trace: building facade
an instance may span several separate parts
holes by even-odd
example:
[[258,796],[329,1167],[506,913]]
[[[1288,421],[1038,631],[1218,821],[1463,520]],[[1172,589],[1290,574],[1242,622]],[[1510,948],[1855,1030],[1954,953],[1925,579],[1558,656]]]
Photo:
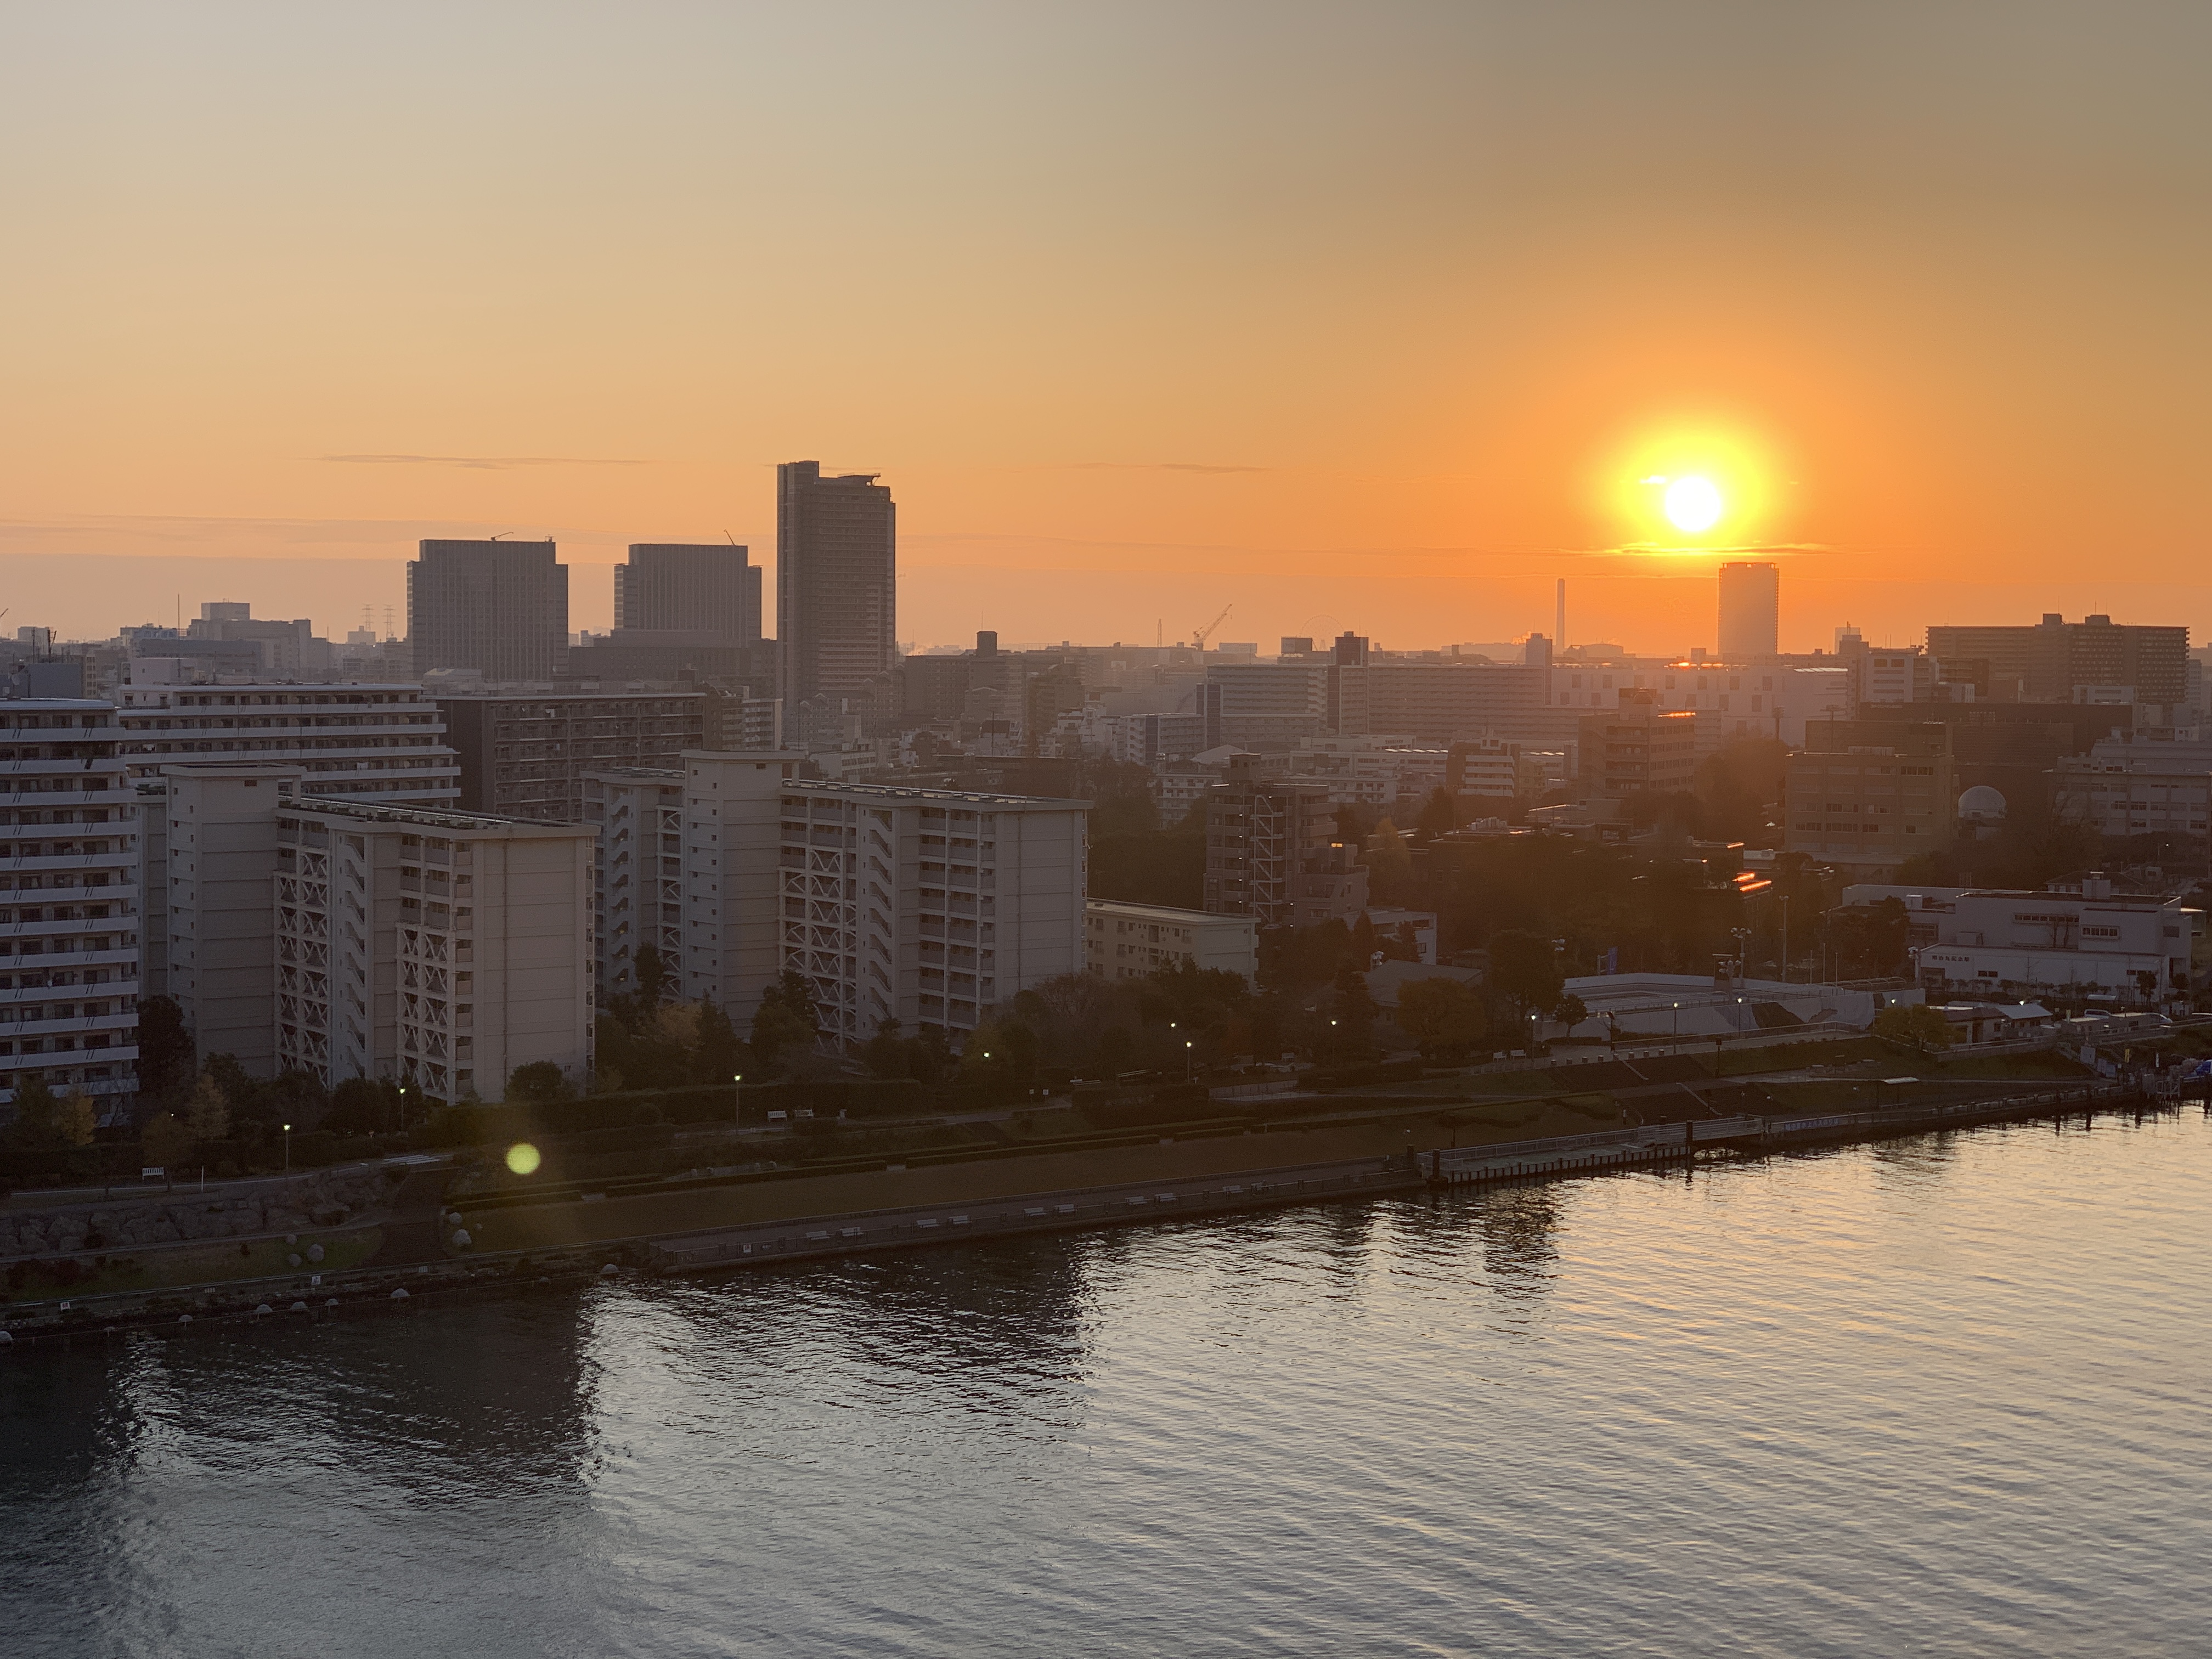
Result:
[[872,1037],[885,1019],[941,1028],[957,1043],[994,1005],[1046,980],[1083,969],[1088,803],[1024,796],[795,779],[796,754],[686,755],[684,995],[714,999],[742,1027],[757,1008],[762,990],[786,970],[807,978],[828,1036],[847,1045]]
[[1958,789],[1949,727],[1936,723],[1817,721],[1808,729],[1813,746],[1789,756],[1783,805],[1786,849],[1857,872],[1893,870],[1909,858],[1948,848],[1955,835]]
[[1211,787],[1206,799],[1206,849],[1203,905],[1209,915],[1250,916],[1260,927],[1313,925],[1333,919],[1352,923],[1366,908],[1368,874],[1353,849],[1335,841],[1334,809],[1325,787],[1267,776],[1254,757],[1233,757],[1226,780]]
[[1687,792],[1694,783],[1698,758],[1698,717],[1692,711],[1664,709],[1653,702],[1624,702],[1611,710],[1579,717],[1577,738],[1580,781],[1587,794],[1609,799],[1647,793],[1666,793]]
[[683,968],[684,781],[684,770],[620,768],[588,772],[585,779],[585,817],[598,832],[595,857],[595,971],[601,1000],[639,989],[635,960],[641,946],[653,946],[671,981],[679,983]]
[[276,843],[270,915],[276,982],[272,1013],[278,1066],[310,1071],[331,1085],[353,1076],[394,1078],[432,1104],[503,1097],[508,1076],[520,1066],[551,1061],[574,1086],[589,1086],[593,1064],[592,830],[428,810],[284,799],[270,807]]
[[568,568],[557,562],[556,543],[479,540],[423,540],[407,568],[408,637],[416,674],[439,670],[473,670],[490,683],[550,682],[562,671],[568,643]]
[[119,751],[123,734],[106,703],[81,699],[0,702],[0,1099],[12,1103],[19,1083],[35,1077],[58,1097],[81,1091],[92,1098],[103,1120],[128,1111],[137,1091],[136,1007],[139,995],[138,820]]
[[586,774],[611,767],[677,768],[684,750],[703,746],[707,698],[700,690],[544,695],[469,694],[439,698],[438,705],[459,766],[459,807],[465,811],[572,823],[586,819]]
[[1086,902],[1086,971],[1109,981],[1142,979],[1155,972],[1185,968],[1235,972],[1254,983],[1258,971],[1257,922],[1249,915],[1227,915],[1115,901],[1092,899]]
[[636,544],[629,546],[627,562],[614,567],[615,628],[618,635],[631,630],[704,634],[736,647],[756,646],[762,638],[762,571],[750,562],[748,548],[738,544]]
[[171,763],[224,760],[297,767],[302,793],[428,805],[453,805],[460,794],[459,762],[445,738],[445,721],[437,704],[415,685],[259,684],[211,686],[131,684],[119,689],[117,718],[125,732],[123,749],[134,782],[157,779]]
[[823,477],[817,461],[783,464],[778,467],[778,636],[786,718],[796,718],[803,706],[818,698],[840,699],[859,696],[896,666],[896,512],[890,491],[872,474]]

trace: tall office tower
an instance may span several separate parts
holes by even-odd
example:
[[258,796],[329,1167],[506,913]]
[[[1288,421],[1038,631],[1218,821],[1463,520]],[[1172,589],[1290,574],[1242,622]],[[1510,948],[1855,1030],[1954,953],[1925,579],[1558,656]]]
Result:
[[1723,662],[1742,664],[1778,655],[1779,567],[1771,562],[1735,562],[1721,565],[1718,574],[1718,653]]
[[410,642],[416,674],[441,669],[475,670],[491,683],[551,680],[562,669],[568,643],[568,568],[556,562],[555,544],[481,540],[422,540],[417,558],[407,566]]
[[762,639],[762,571],[750,563],[748,549],[743,545],[714,544],[637,544],[629,545],[628,562],[615,567],[615,626],[617,629],[712,635],[731,646],[753,646]]
[[36,1077],[58,1097],[82,1091],[105,1118],[131,1104],[136,1091],[136,1003],[140,988],[136,805],[117,751],[121,734],[106,704],[91,700],[0,701],[0,1097],[9,1102],[26,1078]]
[[787,720],[804,720],[803,706],[814,698],[857,696],[896,665],[896,511],[889,489],[874,483],[875,474],[823,477],[818,462],[782,464],[778,469],[778,625],[782,692]]

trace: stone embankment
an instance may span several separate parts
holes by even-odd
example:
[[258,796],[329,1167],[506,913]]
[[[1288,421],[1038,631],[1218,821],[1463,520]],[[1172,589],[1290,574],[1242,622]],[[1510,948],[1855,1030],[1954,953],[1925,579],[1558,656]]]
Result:
[[322,1171],[204,1194],[173,1192],[40,1210],[0,1208],[0,1258],[61,1255],[337,1227],[380,1205],[386,1180],[379,1168]]

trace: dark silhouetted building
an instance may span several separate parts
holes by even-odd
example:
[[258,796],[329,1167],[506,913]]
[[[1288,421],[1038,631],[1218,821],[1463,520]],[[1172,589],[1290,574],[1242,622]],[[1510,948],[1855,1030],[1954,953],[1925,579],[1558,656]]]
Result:
[[1928,630],[1928,652],[1938,659],[1946,680],[1975,684],[1978,696],[1996,701],[2065,703],[2089,701],[2091,688],[2112,694],[2124,688],[2136,704],[2175,706],[2187,702],[2188,629],[2185,626],[2118,625],[2106,615],[2091,615],[2080,623],[2067,623],[2060,614],[2050,613],[2036,626],[1932,626]]
[[1771,562],[1736,562],[1722,564],[1718,573],[1718,653],[1726,663],[1747,664],[1778,655],[1779,568]]
[[896,523],[892,495],[872,474],[823,477],[817,462],[803,460],[778,466],[778,624],[783,697],[788,716],[818,698],[864,697],[873,682],[896,667]]
[[413,669],[418,674],[441,669],[474,670],[493,683],[551,680],[562,671],[568,646],[568,568],[557,562],[553,541],[425,540],[419,543],[419,557],[408,565],[409,633]]
[[629,545],[627,563],[615,567],[614,614],[617,634],[635,630],[714,635],[719,642],[738,647],[755,645],[762,637],[762,571],[750,564],[746,546],[726,544],[635,544]]

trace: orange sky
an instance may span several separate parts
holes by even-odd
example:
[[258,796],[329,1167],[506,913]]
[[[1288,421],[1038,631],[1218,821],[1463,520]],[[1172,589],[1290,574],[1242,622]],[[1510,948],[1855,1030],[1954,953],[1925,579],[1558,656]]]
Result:
[[773,537],[772,464],[797,457],[881,472],[901,503],[902,636],[929,644],[995,625],[1008,640],[1176,637],[1233,603],[1228,640],[1354,628],[1396,647],[1503,639],[1550,625],[1553,578],[1571,579],[1570,635],[1657,651],[1711,643],[1711,556],[1622,554],[1656,526],[1617,510],[1641,458],[1681,434],[1750,446],[1765,511],[1706,539],[1785,546],[1784,645],[1824,645],[1840,620],[1902,639],[1931,621],[2031,619],[2045,610],[2195,623],[2209,513],[2199,483],[2212,329],[2206,307],[2212,10],[2201,5],[1548,3],[1249,6],[68,5],[0,15],[0,629],[33,620],[89,635],[227,596],[340,631],[402,595],[401,562],[422,534],[552,532],[568,550],[577,626],[611,620],[608,565],[628,540]]

